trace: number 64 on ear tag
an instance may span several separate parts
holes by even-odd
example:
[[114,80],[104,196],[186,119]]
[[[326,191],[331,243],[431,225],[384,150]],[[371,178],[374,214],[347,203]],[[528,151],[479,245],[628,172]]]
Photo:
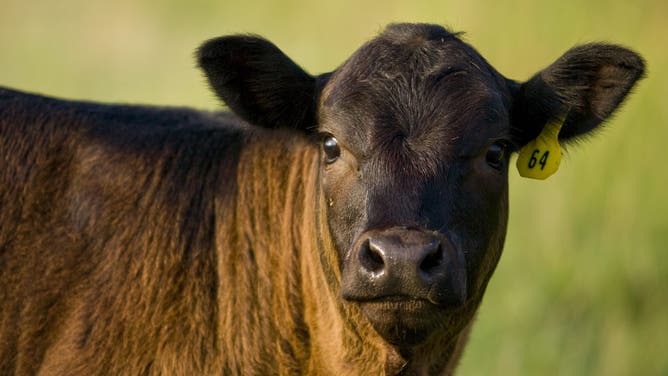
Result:
[[539,136],[521,148],[516,164],[520,175],[523,177],[543,180],[555,173],[559,167],[562,155],[561,147],[558,141],[558,136],[566,117],[565,113],[563,116],[547,123]]

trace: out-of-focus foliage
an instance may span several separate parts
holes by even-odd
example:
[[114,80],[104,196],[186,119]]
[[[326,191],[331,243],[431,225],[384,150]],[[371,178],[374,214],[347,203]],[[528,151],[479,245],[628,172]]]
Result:
[[570,148],[559,172],[546,181],[526,181],[511,170],[511,207],[509,231],[504,255],[491,282],[459,372],[466,375],[668,375],[668,159],[666,155],[668,135],[668,48],[668,2],[658,0],[620,1],[458,1],[340,0],[325,2],[291,0],[274,1],[175,1],[3,0],[0,10],[0,85],[63,97],[101,101],[181,105],[215,109],[220,104],[209,91],[193,60],[194,49],[207,38],[230,33],[256,33],[268,37],[310,72],[317,73],[333,69],[356,48],[392,21],[437,22],[467,33],[465,37],[503,74],[522,81],[577,43],[606,40],[626,45],[643,54],[648,62],[649,73],[622,110],[595,138]]

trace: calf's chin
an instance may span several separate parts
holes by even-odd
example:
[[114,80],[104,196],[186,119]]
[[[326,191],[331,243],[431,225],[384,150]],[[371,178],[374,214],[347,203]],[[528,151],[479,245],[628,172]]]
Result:
[[422,300],[408,299],[403,301],[376,301],[359,303],[361,311],[370,322],[376,332],[388,343],[399,348],[413,347],[425,343],[430,337],[444,334],[444,324],[463,319],[463,313],[456,309],[439,307],[429,302]]

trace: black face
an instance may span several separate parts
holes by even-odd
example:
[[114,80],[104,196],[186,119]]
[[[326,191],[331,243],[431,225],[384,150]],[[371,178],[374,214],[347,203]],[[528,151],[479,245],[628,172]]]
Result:
[[327,221],[339,255],[342,276],[341,297],[349,304],[358,306],[385,340],[403,347],[418,344],[440,334],[452,338],[470,321],[501,253],[507,222],[507,175],[509,154],[538,136],[547,122],[567,115],[558,137],[562,143],[590,133],[615,111],[644,73],[644,60],[631,50],[608,44],[591,44],[574,47],[523,84],[501,77],[474,49],[440,26],[421,24],[395,24],[357,51],[342,67],[331,74],[311,76],[266,39],[245,35],[219,37],[206,42],[198,51],[198,60],[215,92],[237,115],[255,126],[267,128],[290,128],[295,134],[312,136],[317,124],[322,146],[322,187],[325,193]]
[[502,250],[507,218],[507,174],[509,157],[513,147],[509,134],[507,91],[500,76],[472,49],[451,35],[407,34],[390,29],[381,36],[363,47],[332,76],[324,91],[320,111],[320,130],[322,134],[322,182],[328,205],[328,221],[342,264],[342,298],[353,304],[358,304],[378,332],[391,343],[409,345],[420,343],[441,327],[454,328],[468,322]]

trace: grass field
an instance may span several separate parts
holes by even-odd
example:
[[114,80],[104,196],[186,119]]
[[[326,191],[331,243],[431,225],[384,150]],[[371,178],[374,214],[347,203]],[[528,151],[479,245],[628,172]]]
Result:
[[506,249],[483,304],[459,373],[463,375],[668,375],[668,121],[668,2],[660,0],[616,1],[443,1],[275,1],[166,1],[2,0],[0,7],[0,85],[64,97],[105,101],[181,105],[215,109],[218,104],[194,66],[193,51],[203,40],[227,33],[250,32],[267,36],[312,73],[330,70],[390,21],[436,22],[467,33],[466,38],[500,71],[511,78],[526,79],[575,44],[604,39],[632,47],[646,57],[650,72],[626,105],[597,137],[570,149],[559,173],[545,182],[524,180],[511,171],[511,213]]

